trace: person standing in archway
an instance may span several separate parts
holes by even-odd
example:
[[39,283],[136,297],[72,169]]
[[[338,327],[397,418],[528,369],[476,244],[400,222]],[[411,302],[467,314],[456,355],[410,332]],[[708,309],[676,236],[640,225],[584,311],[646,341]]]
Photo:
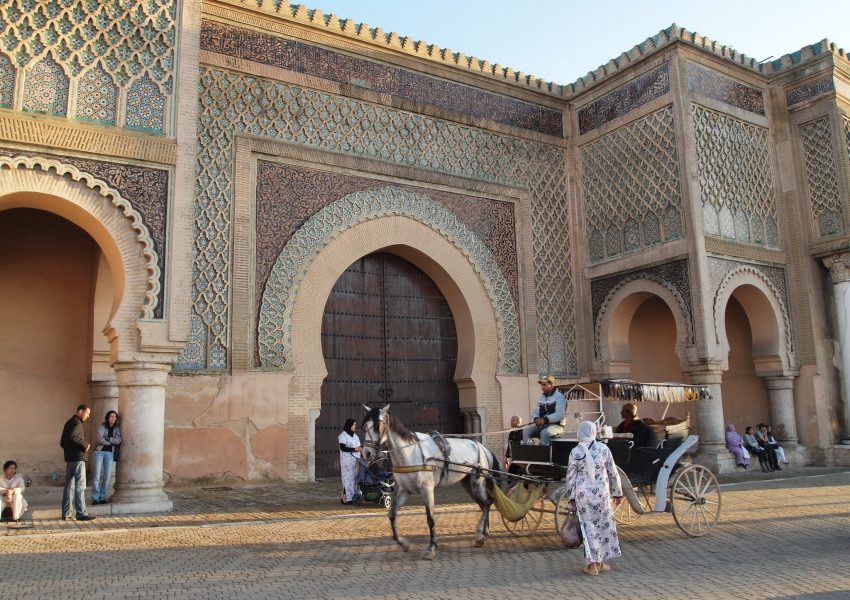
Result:
[[71,487],[74,486],[74,501],[77,521],[89,521],[96,518],[89,515],[85,504],[86,468],[87,454],[90,448],[90,444],[85,438],[83,424],[90,417],[91,411],[90,406],[80,403],[75,414],[65,423],[59,445],[63,448],[66,465],[66,472],[62,503],[62,519],[67,521],[70,517],[71,505]]

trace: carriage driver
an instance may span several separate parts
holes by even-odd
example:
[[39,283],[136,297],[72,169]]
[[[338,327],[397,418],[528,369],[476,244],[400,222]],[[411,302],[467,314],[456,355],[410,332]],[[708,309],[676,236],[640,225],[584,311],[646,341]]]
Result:
[[542,444],[549,445],[550,438],[558,436],[564,431],[563,422],[566,411],[567,401],[563,393],[554,387],[556,381],[554,376],[550,375],[537,381],[541,386],[542,393],[538,399],[537,404],[532,414],[533,425],[523,430],[523,439],[526,443],[533,437],[539,437]]

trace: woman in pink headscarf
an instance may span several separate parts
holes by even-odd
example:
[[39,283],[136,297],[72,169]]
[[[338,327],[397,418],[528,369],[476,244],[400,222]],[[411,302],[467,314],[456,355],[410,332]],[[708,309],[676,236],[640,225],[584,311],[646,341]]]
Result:
[[569,500],[575,506],[583,534],[585,558],[584,573],[595,575],[612,569],[605,561],[621,556],[613,510],[623,499],[621,482],[610,451],[606,444],[596,440],[596,424],[585,420],[578,427],[578,445],[570,452],[566,478]]
[[727,449],[735,455],[736,463],[739,467],[747,469],[750,463],[750,456],[744,445],[744,439],[736,432],[733,424],[728,424],[726,428],[726,432],[725,436]]

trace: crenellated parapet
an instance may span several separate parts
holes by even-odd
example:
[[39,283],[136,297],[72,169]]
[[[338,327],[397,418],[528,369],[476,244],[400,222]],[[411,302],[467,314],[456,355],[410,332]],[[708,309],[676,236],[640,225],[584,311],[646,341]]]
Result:
[[379,46],[493,78],[558,97],[568,98],[588,90],[614,74],[677,42],[688,44],[763,75],[769,76],[795,65],[830,52],[839,60],[850,62],[847,52],[826,39],[769,62],[763,62],[739,52],[732,47],[673,24],[573,82],[565,85],[553,82],[482,59],[393,32],[387,32],[381,27],[372,28],[366,23],[355,23],[352,19],[341,18],[334,14],[325,14],[319,9],[310,9],[302,4],[294,5],[278,0],[224,0],[235,5],[322,29],[334,34],[340,34]]

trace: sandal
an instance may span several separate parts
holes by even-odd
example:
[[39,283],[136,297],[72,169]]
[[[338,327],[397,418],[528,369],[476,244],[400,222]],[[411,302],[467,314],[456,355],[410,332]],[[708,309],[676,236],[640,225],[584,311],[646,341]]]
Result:
[[598,571],[596,566],[594,565],[588,565],[583,568],[584,573],[589,574],[587,575],[595,576],[599,575],[599,571]]
[[598,567],[598,571],[601,572],[611,571],[612,569],[610,565],[603,562],[604,563],[600,563],[600,567]]

